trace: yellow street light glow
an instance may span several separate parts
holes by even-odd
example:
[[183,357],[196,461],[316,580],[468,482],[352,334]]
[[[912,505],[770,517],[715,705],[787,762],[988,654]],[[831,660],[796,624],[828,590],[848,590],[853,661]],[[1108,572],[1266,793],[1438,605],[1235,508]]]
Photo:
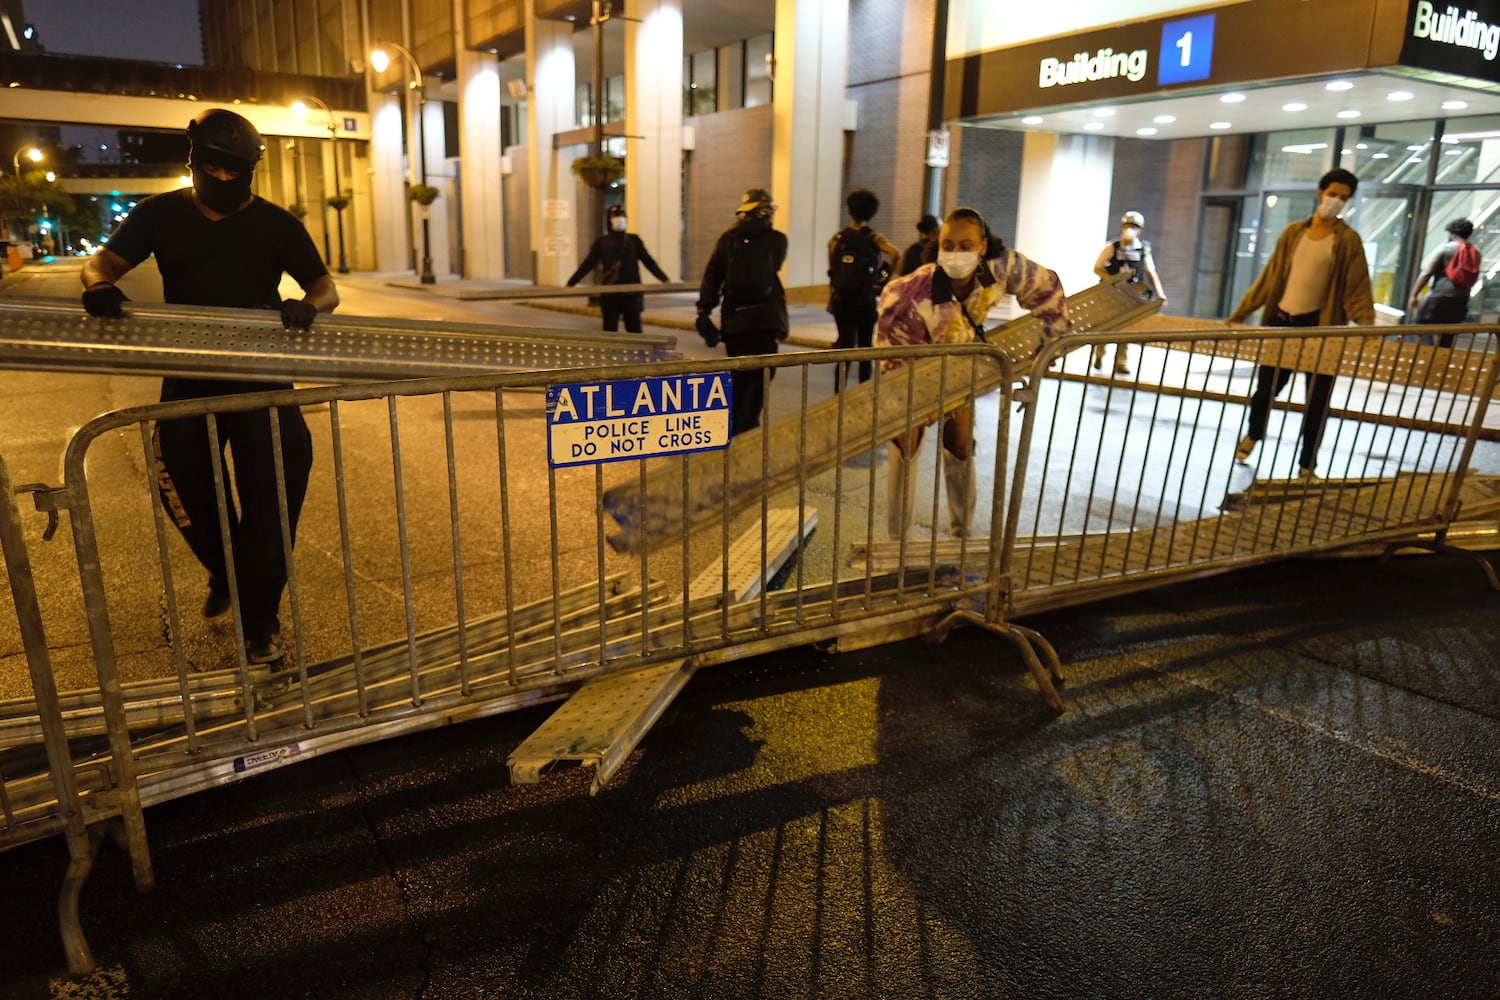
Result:
[[370,55],[370,60],[372,68],[377,72],[384,73],[390,65],[390,59],[387,53],[382,49],[377,48],[372,51]]

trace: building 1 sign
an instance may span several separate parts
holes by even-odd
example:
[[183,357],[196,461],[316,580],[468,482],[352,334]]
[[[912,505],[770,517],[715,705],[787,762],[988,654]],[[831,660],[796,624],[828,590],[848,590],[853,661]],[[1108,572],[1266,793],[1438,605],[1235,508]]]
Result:
[[548,386],[546,399],[549,463],[555,468],[723,449],[729,445],[732,387],[729,373],[718,373]]

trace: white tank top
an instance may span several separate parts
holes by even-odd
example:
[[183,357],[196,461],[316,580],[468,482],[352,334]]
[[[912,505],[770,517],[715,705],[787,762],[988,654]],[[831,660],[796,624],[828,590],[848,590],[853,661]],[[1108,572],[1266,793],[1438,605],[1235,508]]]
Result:
[[1316,241],[1308,235],[1299,240],[1293,252],[1292,262],[1285,289],[1278,307],[1286,314],[1293,316],[1321,310],[1330,282],[1333,262],[1334,234],[1330,234]]

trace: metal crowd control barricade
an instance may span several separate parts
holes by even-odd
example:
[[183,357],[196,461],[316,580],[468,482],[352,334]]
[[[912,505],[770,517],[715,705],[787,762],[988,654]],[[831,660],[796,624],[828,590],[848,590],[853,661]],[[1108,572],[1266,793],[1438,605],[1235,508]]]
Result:
[[[513,780],[534,780],[555,761],[589,761],[603,784],[694,669],[813,641],[851,648],[974,623],[1007,637],[1052,706],[1062,668],[1046,639],[1014,621],[1025,614],[1275,559],[1369,544],[1442,546],[1451,525],[1500,510],[1496,477],[1470,471],[1497,384],[1495,330],[1464,327],[1454,349],[1429,348],[1378,330],[1219,330],[1170,334],[1114,332],[1154,308],[1107,284],[1070,298],[1078,332],[1048,344],[1030,319],[995,330],[989,342],[933,348],[819,352],[707,362],[581,363],[563,370],[494,372],[285,390],[147,406],[102,415],[79,430],[67,450],[64,486],[42,493],[43,505],[67,512],[89,625],[94,683],[68,685],[52,708],[0,705],[0,755],[47,743],[60,718],[74,789],[51,767],[6,781],[7,837],[25,839],[9,816],[50,816],[50,833],[118,818],[142,888],[152,882],[143,807],[353,745],[569,696],[562,712],[510,756]],[[315,471],[295,543],[284,527],[286,661],[275,666],[248,663],[238,600],[226,625],[198,618],[204,575],[157,503],[150,427],[161,419],[203,419],[210,435],[233,412],[297,407],[314,434]],[[753,373],[771,390],[763,424],[719,450],[580,466],[551,462],[543,389],[641,379],[699,379],[723,372]],[[972,403],[983,471],[970,537],[947,538],[935,430],[914,458],[918,505],[907,537],[886,541],[885,442]],[[1336,387],[1315,481],[1295,478],[1296,403],[1277,411],[1251,466],[1233,462],[1246,400],[1262,362],[1332,375]],[[298,354],[292,336],[255,326],[255,357],[285,346],[302,381],[341,382],[353,352],[331,343],[327,358]],[[1129,380],[1090,377],[1086,364],[1095,342],[1136,344],[1139,374]],[[859,358],[882,362],[871,381],[830,397],[834,366]],[[98,470],[133,469],[128,489],[102,489]],[[180,360],[195,375],[216,369],[207,349]],[[230,486],[222,476],[215,483],[221,517],[228,517]],[[286,482],[276,477],[280,522],[288,523]]]
[[[999,573],[1007,582],[1006,613],[1015,617],[1293,556],[1352,550],[1392,553],[1407,546],[1462,553],[1449,542],[1456,527],[1473,547],[1495,547],[1500,524],[1500,469],[1474,469],[1475,445],[1500,433],[1490,406],[1497,384],[1497,331],[1492,327],[1404,328],[1395,334],[1384,328],[1297,329],[1227,329],[1082,337],[1069,344],[1047,344],[1035,359],[1029,386],[1017,394],[1024,405]],[[1291,375],[1264,437],[1246,463],[1235,461],[1236,446],[1246,431],[1247,404],[1262,370]],[[1309,375],[1332,379],[1331,407],[1320,437],[1314,476],[1303,476],[1300,443]],[[1137,373],[1129,378],[1093,376],[1086,365],[1094,343],[1133,344]],[[1452,349],[1423,345],[1422,336],[1457,334]],[[1492,588],[1500,586],[1488,561],[1474,559]],[[888,545],[872,554],[878,565],[890,565],[894,557]],[[955,543],[946,542],[936,556],[956,560]],[[1063,362],[1057,377],[1046,378],[1054,361]]]

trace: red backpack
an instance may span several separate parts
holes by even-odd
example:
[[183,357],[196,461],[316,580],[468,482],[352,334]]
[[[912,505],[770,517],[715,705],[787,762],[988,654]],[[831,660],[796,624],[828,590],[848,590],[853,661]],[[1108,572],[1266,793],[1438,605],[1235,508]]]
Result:
[[1452,284],[1461,289],[1467,289],[1474,285],[1478,279],[1481,263],[1481,256],[1476,248],[1468,240],[1459,240],[1452,255],[1445,267],[1445,275]]

